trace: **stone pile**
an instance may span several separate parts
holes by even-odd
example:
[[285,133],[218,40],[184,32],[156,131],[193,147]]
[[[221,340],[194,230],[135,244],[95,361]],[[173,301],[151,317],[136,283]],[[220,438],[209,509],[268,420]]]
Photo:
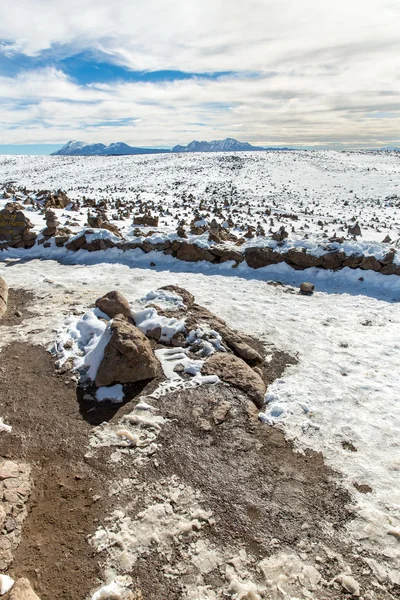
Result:
[[204,356],[198,353],[200,346],[192,340],[193,332],[201,332],[201,339],[207,340],[207,331],[217,332],[221,339],[221,348],[206,359],[202,373],[217,376],[223,381],[245,392],[258,408],[263,405],[266,388],[266,384],[263,378],[268,366],[261,355],[238,333],[229,328],[225,322],[203,307],[196,304],[193,295],[185,289],[175,286],[166,286],[160,289],[180,295],[184,304],[178,311],[163,309],[155,304],[151,305],[164,316],[183,319],[185,323],[184,330],[177,333],[169,340],[163,340],[160,326],[148,331],[145,335],[136,327],[133,314],[126,298],[117,291],[110,292],[96,301],[96,306],[111,318],[111,338],[106,347],[97,374],[95,383],[98,387],[109,386],[115,383],[125,384],[140,381],[151,380],[160,375],[160,365],[153,352],[154,344],[159,344],[186,348],[190,356],[195,359]]
[[56,214],[53,210],[49,209],[50,210],[47,210],[45,214],[46,222],[46,228],[42,230],[42,235],[46,237],[54,237],[57,231],[57,227],[61,224],[60,223],[57,218]]
[[0,211],[0,250],[8,247],[17,248],[22,248],[26,249],[30,248],[35,244],[37,236],[35,233],[30,231],[33,227],[32,223],[18,207],[15,203],[9,203],[4,209]]

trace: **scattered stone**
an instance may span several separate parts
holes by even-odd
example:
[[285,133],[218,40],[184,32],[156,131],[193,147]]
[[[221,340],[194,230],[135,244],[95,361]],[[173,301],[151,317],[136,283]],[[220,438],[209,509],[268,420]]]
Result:
[[114,319],[111,325],[112,336],[104,351],[104,356],[97,373],[96,380],[96,387],[108,386],[115,383],[132,383],[138,381],[153,379],[157,374],[159,367],[158,361],[154,355],[149,341],[141,331],[128,321],[125,316],[118,314]]
[[354,596],[360,596],[360,588],[359,584],[352,576],[348,575],[342,575],[339,579],[343,588]]
[[300,285],[300,293],[304,295],[308,295],[309,296],[313,294],[314,290],[314,286],[312,283],[306,282],[302,282]]
[[97,299],[95,305],[103,312],[111,318],[113,318],[117,315],[120,314],[124,315],[128,317],[131,316],[131,308],[127,299],[118,291],[114,290],[109,292],[102,297]]

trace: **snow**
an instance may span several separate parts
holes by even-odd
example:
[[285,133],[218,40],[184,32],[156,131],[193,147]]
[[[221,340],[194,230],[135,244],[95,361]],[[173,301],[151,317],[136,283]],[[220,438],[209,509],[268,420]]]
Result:
[[14,580],[9,576],[5,574],[1,574],[0,577],[0,595],[4,595],[5,594],[12,588],[14,584]]
[[[86,369],[90,378],[94,379],[111,332],[105,313],[91,307],[96,298],[115,288],[133,302],[135,318],[143,332],[160,327],[165,341],[184,329],[184,320],[164,317],[145,304],[153,302],[168,310],[181,309],[182,297],[157,288],[174,283],[188,289],[199,303],[226,320],[228,325],[260,339],[271,356],[276,348],[296,356],[298,361],[269,387],[260,419],[268,426],[281,427],[300,453],[308,448],[322,453],[327,464],[337,471],[353,500],[355,518],[345,527],[361,553],[381,553],[381,561],[370,558],[372,571],[393,579],[400,566],[398,535],[400,524],[400,413],[398,387],[400,307],[400,277],[347,268],[334,272],[314,268],[299,272],[282,263],[253,271],[244,262],[232,270],[233,263],[186,263],[155,252],[144,254],[139,249],[123,253],[119,248],[91,253],[81,250],[73,254],[62,248],[36,246],[30,250],[12,250],[1,253],[0,273],[11,287],[33,291],[32,314],[17,329],[3,326],[0,347],[15,340],[51,345],[58,330],[56,346],[60,364],[72,361],[75,369]],[[151,238],[158,241],[176,238],[176,224],[183,218],[189,223],[201,201],[228,200],[236,211],[234,232],[241,235],[248,224],[270,226],[264,211],[271,208],[275,231],[285,223],[290,235],[280,246],[267,236],[247,241],[246,246],[263,243],[280,252],[294,246],[320,255],[332,234],[342,235],[338,228],[360,222],[362,238],[329,243],[330,248],[381,258],[391,246],[381,242],[388,232],[394,241],[400,237],[400,160],[394,153],[286,152],[242,155],[234,160],[227,156],[194,155],[109,158],[14,157],[0,158],[0,180],[14,180],[30,188],[65,188],[71,198],[121,199],[162,204],[164,212]],[[167,379],[151,396],[154,401],[165,393],[215,380],[201,378],[201,360],[186,364],[187,355],[178,347],[176,356],[159,356]],[[135,419],[96,430],[97,444],[118,445],[136,456],[146,449],[132,445],[122,432],[144,441],[138,417],[143,410],[136,406]],[[204,327],[190,334],[201,352],[223,349],[218,337]],[[88,209],[77,212],[55,210],[61,223],[71,219],[74,235],[83,230]],[[195,376],[186,382],[173,371],[177,357]],[[132,217],[122,221],[110,219],[132,240]],[[312,297],[298,295],[298,286],[305,280],[316,286]],[[43,215],[26,209],[38,232],[44,226]],[[207,246],[208,235],[189,236],[189,240]],[[372,491],[362,495],[353,484],[369,485]],[[206,210],[198,212],[199,221],[211,220]],[[283,286],[269,286],[269,280],[282,282]],[[155,427],[146,439],[151,447]],[[284,214],[295,214],[297,219],[284,218]],[[145,240],[149,228],[141,228]],[[191,193],[194,200],[183,201]],[[71,317],[72,306],[78,314]]]
[[116,385],[105,387],[101,387],[96,390],[96,400],[100,402],[106,400],[110,400],[115,403],[119,403],[123,402],[124,394],[123,386],[120,384],[114,384]]

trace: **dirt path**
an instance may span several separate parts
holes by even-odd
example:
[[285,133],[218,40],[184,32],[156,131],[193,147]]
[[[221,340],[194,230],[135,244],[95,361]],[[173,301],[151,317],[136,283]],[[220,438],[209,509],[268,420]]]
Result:
[[55,375],[52,358],[42,347],[15,343],[3,349],[1,356],[0,393],[0,412],[13,427],[12,435],[0,435],[0,455],[16,460],[20,459],[31,464],[34,487],[29,504],[29,514],[24,524],[22,541],[16,553],[12,571],[14,575],[27,577],[43,600],[60,600],[83,599],[101,575],[97,557],[85,538],[95,530],[100,516],[105,512],[104,490],[109,476],[107,465],[84,459],[90,427],[80,414],[75,385],[68,383],[69,377]]

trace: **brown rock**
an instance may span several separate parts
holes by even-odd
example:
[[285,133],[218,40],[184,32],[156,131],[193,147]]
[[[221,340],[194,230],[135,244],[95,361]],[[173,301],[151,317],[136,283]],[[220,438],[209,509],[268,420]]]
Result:
[[263,360],[259,353],[250,346],[243,338],[240,334],[234,331],[221,319],[203,307],[195,304],[191,313],[186,320],[186,327],[188,331],[198,328],[202,322],[206,322],[211,328],[217,331],[222,337],[225,344],[237,355],[247,362],[254,363],[254,362],[261,363]]
[[82,235],[69,241],[66,245],[67,250],[75,251],[79,250],[86,242],[86,239],[84,234],[82,234]]
[[125,316],[121,315],[117,315],[114,319],[111,326],[112,332],[111,338],[105,349],[104,356],[97,373],[96,380],[97,387],[110,385],[114,383],[127,383],[151,379],[155,377],[158,371],[159,364],[153,353],[150,343],[144,334],[127,320]]
[[256,405],[257,407],[261,408],[263,404],[266,389],[263,381],[259,375],[240,358],[228,353],[218,352],[211,356],[206,362],[203,369],[203,374],[210,374],[218,375],[222,381],[230,384],[247,393]]
[[339,251],[335,251],[326,254],[322,256],[323,261],[322,266],[326,269],[336,269],[341,267],[343,262],[346,258],[344,252]]
[[159,217],[154,216],[153,218],[151,215],[146,214],[141,216],[139,215],[134,217],[134,222],[133,220],[134,225],[138,225],[152,227],[158,227]]
[[343,267],[358,268],[359,268],[362,258],[362,256],[354,254],[347,257],[346,258],[343,262]]
[[131,314],[131,309],[129,303],[125,297],[118,291],[113,290],[109,292],[102,297],[97,299],[95,305],[106,314],[111,318],[114,318],[116,315],[121,314],[129,317]]
[[304,295],[312,295],[312,294],[314,290],[314,285],[308,282],[304,282],[300,284],[300,293]]
[[256,269],[272,264],[276,264],[284,261],[283,255],[269,248],[263,248],[251,247],[245,249],[245,259],[248,265],[253,268]]
[[360,268],[364,270],[367,270],[380,271],[381,267],[381,265],[376,258],[372,256],[367,256],[369,257],[363,257],[360,264]]
[[13,210],[14,206],[10,209],[6,208],[0,211],[0,242],[8,242],[12,245],[14,241],[17,242],[21,240],[24,233],[33,227],[32,224],[22,211]]
[[34,591],[31,586],[29,580],[25,578],[20,578],[22,579],[17,580],[12,589],[10,593],[9,600],[41,600]]
[[177,252],[176,257],[181,260],[191,262],[196,262],[205,260],[209,262],[215,262],[215,256],[208,250],[186,242],[183,242]]
[[107,230],[109,231],[118,237],[122,238],[122,235],[117,226],[113,224],[106,222],[104,222],[102,226],[102,228]]
[[398,268],[395,264],[391,263],[393,264],[389,264],[382,266],[380,272],[385,275],[391,275],[396,274],[396,272]]
[[314,256],[305,252],[294,249],[291,249],[286,252],[284,256],[285,262],[291,264],[291,263],[302,268],[306,268],[317,267],[322,265],[323,261],[322,257]]

